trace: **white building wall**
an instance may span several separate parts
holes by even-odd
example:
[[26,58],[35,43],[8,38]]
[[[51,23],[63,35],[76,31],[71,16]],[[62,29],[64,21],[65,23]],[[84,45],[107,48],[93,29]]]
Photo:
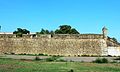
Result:
[[115,56],[120,56],[120,47],[108,47],[108,55]]

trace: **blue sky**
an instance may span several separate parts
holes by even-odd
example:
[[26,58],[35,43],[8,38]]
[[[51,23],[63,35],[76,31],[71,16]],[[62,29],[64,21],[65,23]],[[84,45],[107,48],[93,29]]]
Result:
[[50,30],[54,30],[58,28],[58,26],[65,24],[71,25],[71,26],[75,28],[81,33],[101,33],[101,32],[102,27],[106,26],[108,29],[109,34],[107,34],[111,37],[116,37],[120,42],[120,30],[119,32],[120,24],[120,0],[0,0],[0,24],[2,27],[2,32],[12,32],[17,29],[16,28],[20,27],[21,28],[25,28],[31,31],[32,32],[37,32],[41,30],[41,28],[47,29]]

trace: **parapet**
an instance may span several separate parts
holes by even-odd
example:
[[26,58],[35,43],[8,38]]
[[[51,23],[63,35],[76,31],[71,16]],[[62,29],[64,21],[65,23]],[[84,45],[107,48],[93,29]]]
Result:
[[14,34],[0,34],[0,38],[15,38],[17,36]]
[[[60,39],[103,39],[103,34],[53,34],[55,35],[47,34],[42,34],[38,35],[34,34],[23,34],[22,37],[19,38],[44,38],[49,39],[47,38]],[[18,38],[16,34],[0,34],[0,38]]]
[[101,34],[57,34],[53,35],[53,38],[58,39],[58,38],[67,39],[102,39],[103,37],[103,35]]

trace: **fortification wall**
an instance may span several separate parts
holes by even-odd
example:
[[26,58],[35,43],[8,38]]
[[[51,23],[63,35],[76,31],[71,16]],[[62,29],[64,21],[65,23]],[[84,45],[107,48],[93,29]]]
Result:
[[[22,38],[49,38],[62,39],[103,39],[103,34],[53,34],[55,35],[47,34],[36,35],[34,34],[24,34],[23,33]],[[0,34],[0,38],[18,38],[16,34]]]
[[[82,39],[81,40],[82,36],[83,35],[79,36],[81,35],[53,35],[55,36],[49,35],[42,35],[33,37],[31,34],[29,37],[29,35],[21,37],[22,38],[18,38],[14,35],[13,35],[9,37],[7,36],[9,35],[0,35],[0,53],[6,53],[11,54],[9,53],[22,54],[40,54],[57,55],[71,56],[86,55],[101,55],[107,53],[103,49],[107,47],[106,41],[102,38],[102,35],[97,35],[99,36],[95,35],[87,35]],[[94,37],[96,36],[97,38]],[[88,38],[89,37],[91,38]]]

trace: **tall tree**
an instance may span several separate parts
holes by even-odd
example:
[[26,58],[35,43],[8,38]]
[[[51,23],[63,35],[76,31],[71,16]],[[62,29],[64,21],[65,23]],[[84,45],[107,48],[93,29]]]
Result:
[[79,34],[79,32],[74,28],[73,28],[69,25],[62,25],[58,27],[60,28],[55,30],[55,34]]
[[1,31],[1,25],[0,27],[0,33]]
[[117,39],[113,37],[112,40],[115,40],[113,41],[118,42]]
[[74,28],[70,30],[70,34],[79,34],[79,32]]
[[17,30],[12,33],[14,34],[18,34],[16,35],[21,37],[23,33],[24,34],[29,34],[31,32],[29,30],[25,29],[17,28]]
[[29,34],[31,32],[29,30],[25,29],[17,28],[17,31],[14,31],[13,34],[21,33],[22,34]]
[[50,31],[48,30],[46,30],[42,28],[40,32],[36,32],[36,34],[50,34]]

